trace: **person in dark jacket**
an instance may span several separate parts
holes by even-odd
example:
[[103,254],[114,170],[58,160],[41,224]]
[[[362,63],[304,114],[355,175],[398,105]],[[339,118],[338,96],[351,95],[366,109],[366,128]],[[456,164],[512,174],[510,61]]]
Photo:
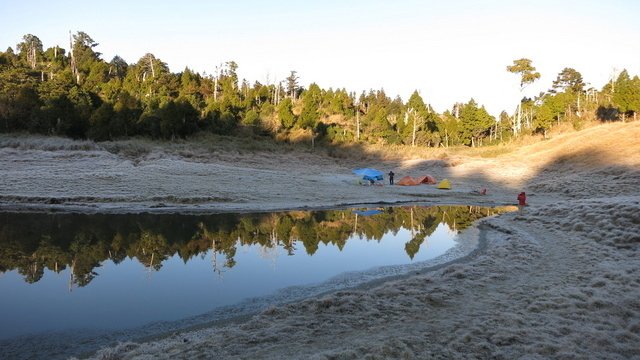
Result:
[[395,175],[393,171],[391,171],[388,173],[389,177],[389,183],[390,185],[394,185],[394,175]]

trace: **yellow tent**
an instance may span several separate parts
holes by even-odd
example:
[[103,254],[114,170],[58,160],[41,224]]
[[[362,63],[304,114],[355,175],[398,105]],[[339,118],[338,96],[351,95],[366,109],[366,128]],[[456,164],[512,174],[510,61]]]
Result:
[[448,190],[451,189],[451,185],[449,180],[447,179],[445,179],[441,181],[437,186],[438,189],[444,189]]

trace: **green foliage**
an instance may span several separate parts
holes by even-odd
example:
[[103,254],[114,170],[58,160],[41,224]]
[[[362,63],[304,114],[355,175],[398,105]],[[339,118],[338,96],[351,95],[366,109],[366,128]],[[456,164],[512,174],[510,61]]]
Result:
[[319,87],[314,83],[310,85],[308,90],[302,93],[302,111],[299,117],[297,125],[304,129],[314,128],[319,120],[320,116],[319,110],[321,102],[321,91]]
[[512,138],[513,134],[511,127],[512,121],[511,117],[504,111],[502,111],[496,124],[496,130],[495,134],[496,140],[500,139],[500,142],[507,141]]
[[472,98],[468,103],[463,106],[460,112],[460,122],[461,138],[466,145],[477,146],[477,145],[481,138],[487,136],[488,132],[495,122],[495,118],[487,113],[484,107],[478,107],[477,103]]
[[185,138],[189,135],[193,134],[197,129],[198,113],[194,107],[189,102],[184,99],[170,100],[159,108],[157,112],[156,112],[159,118],[159,124],[160,136],[166,139]]
[[109,103],[103,103],[91,116],[89,120],[90,126],[87,136],[90,138],[97,141],[112,140],[112,123],[115,119],[115,112],[112,105]]
[[542,104],[538,107],[534,123],[534,127],[537,131],[541,131],[546,135],[547,130],[551,128],[554,123],[559,122],[561,117],[565,116],[568,109],[570,112],[572,104],[575,102],[575,95],[572,93],[561,92],[563,93],[552,94],[554,93],[546,94],[542,99]]
[[292,110],[293,106],[291,98],[286,98],[278,105],[278,116],[282,125],[286,129],[292,128],[295,123],[296,119],[294,115]]
[[259,126],[260,124],[260,117],[257,111],[250,109],[245,115],[242,120],[242,124],[246,126]]
[[552,84],[553,89],[551,92],[565,91],[563,92],[569,91],[573,93],[582,93],[585,85],[583,81],[582,76],[579,72],[572,68],[564,68],[558,75],[557,79]]
[[21,61],[26,65],[35,70],[38,66],[38,64],[42,61],[43,55],[43,45],[40,39],[36,35],[28,34],[23,36],[23,41],[17,45],[18,55]]
[[2,83],[3,90],[0,94],[0,132],[8,132],[26,130],[28,129],[28,120],[38,111],[41,102],[35,89],[31,86],[21,85],[7,81]]
[[269,118],[273,116],[275,112],[275,107],[269,102],[264,102],[260,107],[260,117],[265,118]]
[[[150,52],[131,65],[117,55],[107,63],[97,51],[99,44],[81,30],[73,35],[72,49],[66,50],[57,46],[45,49],[37,36],[27,33],[18,44],[16,53],[11,47],[0,53],[0,132],[26,131],[43,134],[63,135],[100,141],[132,136],[144,136],[161,139],[184,138],[199,131],[242,137],[254,135],[237,129],[250,126],[256,134],[271,135],[297,128],[314,131],[316,137],[333,142],[361,142],[391,144],[412,144],[435,147],[464,144],[476,146],[486,141],[503,141],[518,134],[515,124],[526,124],[527,130],[545,132],[558,121],[580,122],[586,110],[601,118],[610,120],[635,115],[640,107],[640,80],[623,71],[615,82],[607,84],[600,93],[592,89],[584,90],[584,82],[580,73],[568,66],[560,72],[550,91],[533,99],[524,98],[517,117],[504,116],[496,123],[479,104],[457,104],[449,111],[438,115],[416,90],[405,103],[398,97],[391,99],[382,89],[365,91],[358,96],[343,89],[323,89],[313,82],[306,90],[300,86],[298,72],[292,71],[285,81],[275,84],[251,83],[238,77],[238,65],[233,60],[216,67],[215,73],[203,76],[187,67],[180,73],[171,73],[166,63]],[[529,59],[515,60],[507,70],[520,76],[521,89],[541,77]]]
[[523,88],[529,84],[540,78],[540,73],[536,71],[536,68],[531,65],[532,61],[530,59],[523,58],[513,61],[513,65],[507,66],[507,71],[521,75],[520,87]]
[[624,114],[635,113],[640,110],[640,80],[636,75],[632,80],[627,71],[623,70],[619,75],[614,84],[613,102],[617,107],[620,113]]

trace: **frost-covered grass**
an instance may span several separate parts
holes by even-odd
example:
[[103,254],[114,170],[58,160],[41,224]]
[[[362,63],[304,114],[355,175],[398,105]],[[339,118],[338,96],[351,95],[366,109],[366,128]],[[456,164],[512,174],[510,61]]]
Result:
[[[103,358],[229,358],[294,359],[363,358],[627,359],[640,354],[640,263],[638,259],[640,226],[640,195],[637,190],[640,176],[640,123],[600,125],[571,135],[565,134],[506,153],[481,157],[441,150],[398,155],[393,148],[342,147],[331,156],[302,142],[272,149],[273,143],[239,144],[236,139],[213,136],[173,142],[134,141],[110,143],[79,142],[90,151],[76,151],[76,142],[59,138],[60,145],[46,145],[46,140],[0,140],[12,146],[0,146],[0,206],[47,208],[46,200],[63,210],[71,206],[89,205],[92,210],[149,211],[160,201],[174,211],[193,210],[240,211],[421,201],[432,204],[463,203],[499,205],[515,204],[517,193],[527,190],[529,207],[485,221],[485,249],[472,259],[368,289],[343,291],[267,310],[245,322],[174,335],[161,341],[139,344],[130,343],[100,352]],[[443,193],[432,186],[357,186],[351,170],[355,167],[379,167],[383,172],[393,168],[397,176],[426,174],[450,179],[454,189]],[[473,195],[470,190],[488,187],[488,196]]]
[[94,142],[86,140],[75,140],[67,138],[51,136],[47,136],[20,134],[0,134],[0,148],[9,148],[21,150],[63,151],[94,150],[98,148]]

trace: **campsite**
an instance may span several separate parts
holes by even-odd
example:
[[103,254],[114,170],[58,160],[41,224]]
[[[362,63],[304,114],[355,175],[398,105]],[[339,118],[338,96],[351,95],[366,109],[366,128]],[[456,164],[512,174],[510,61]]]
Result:
[[340,1],[71,1],[0,1],[0,283],[0,360],[298,359],[323,360],[467,359],[472,360],[640,360],[640,1],[514,1],[362,0]]
[[[338,159],[315,152],[242,154],[221,151],[212,156],[190,147],[188,158],[183,145],[158,147],[150,142],[140,156],[115,155],[96,145],[58,138],[2,138],[0,164],[3,169],[2,208],[58,211],[124,213],[133,211],[157,213],[273,210],[344,207],[349,204],[376,208],[384,204],[436,204],[517,205],[519,192],[526,191],[528,207],[481,221],[479,225],[480,251],[450,265],[406,276],[261,310],[256,316],[229,323],[169,334],[150,342],[131,339],[98,352],[97,358],[119,358],[219,356],[226,358],[339,357],[358,358],[374,354],[386,358],[464,357],[470,355],[511,358],[526,354],[539,357],[630,358],[637,353],[639,308],[637,247],[640,233],[638,187],[640,160],[638,145],[640,122],[603,124],[578,132],[570,132],[493,157],[449,155],[448,159],[396,158]],[[426,174],[451,181],[451,190],[443,191],[433,185],[368,187],[355,184],[352,169],[368,167],[414,176]],[[26,339],[0,345],[3,352],[38,353],[38,347]],[[237,186],[237,178],[260,177],[249,186]],[[487,196],[477,196],[472,192],[481,186],[490,189]],[[55,201],[47,201],[51,188],[55,188]],[[215,182],[210,180],[210,174],[217,174]],[[58,170],[51,174],[52,162]]]

